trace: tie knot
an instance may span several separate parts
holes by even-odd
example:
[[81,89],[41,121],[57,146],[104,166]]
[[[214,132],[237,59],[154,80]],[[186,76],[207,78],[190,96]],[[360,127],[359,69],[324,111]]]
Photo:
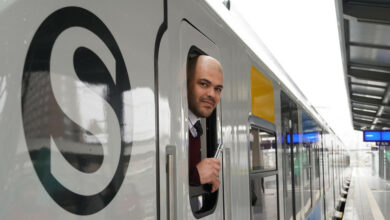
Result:
[[203,134],[203,130],[200,122],[199,119],[194,125],[195,130],[196,128],[197,133],[197,137],[199,137]]

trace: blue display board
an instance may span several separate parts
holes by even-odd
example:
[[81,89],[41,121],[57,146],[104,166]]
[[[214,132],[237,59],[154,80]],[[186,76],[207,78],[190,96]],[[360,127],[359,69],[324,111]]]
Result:
[[363,131],[363,141],[366,142],[381,142],[390,141],[390,131],[383,131],[375,130],[377,131],[372,130],[370,131]]
[[380,141],[382,141],[381,136],[381,131],[363,131],[363,140],[367,142]]
[[[300,142],[300,138],[299,134],[295,134],[297,133],[293,134],[293,143],[299,143]],[[287,141],[288,144],[291,143],[291,138],[290,134],[287,134],[287,139],[286,137]]]
[[[303,135],[297,134],[293,134],[293,143],[298,143],[302,142],[309,143],[307,142],[311,143],[318,142],[319,140],[319,133],[317,132],[310,132],[308,133],[304,133]],[[287,134],[287,143],[289,144],[291,142],[291,138],[289,134]]]
[[390,141],[390,131],[383,131],[381,132],[382,134],[382,141]]
[[309,133],[304,133],[303,136],[303,140],[304,142],[308,142],[312,143],[320,141],[319,140],[319,133],[317,132],[311,132]]

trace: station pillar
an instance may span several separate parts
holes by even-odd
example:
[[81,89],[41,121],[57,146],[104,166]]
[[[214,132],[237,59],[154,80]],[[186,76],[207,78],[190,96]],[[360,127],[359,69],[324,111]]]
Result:
[[379,177],[383,179],[384,179],[384,170],[385,166],[384,161],[384,146],[379,146],[378,159],[378,165]]
[[390,180],[390,146],[385,146],[384,158],[385,168],[386,180]]

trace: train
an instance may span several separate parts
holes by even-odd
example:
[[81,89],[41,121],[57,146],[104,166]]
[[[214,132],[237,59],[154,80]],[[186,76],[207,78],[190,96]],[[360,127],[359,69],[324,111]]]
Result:
[[[203,219],[207,220],[216,219],[333,219],[348,171],[346,147],[306,98],[264,44],[243,21],[227,0],[172,0],[60,1],[46,0],[24,1],[16,0],[0,2],[0,138],[1,142],[0,167],[0,219]],[[211,193],[207,186],[190,186],[188,180],[188,119],[186,66],[189,57],[202,54],[212,56],[220,62],[224,71],[224,87],[219,105],[210,117],[202,120],[206,133],[202,139],[202,157],[211,157],[219,144],[225,147],[219,157],[221,161],[221,185],[218,191]],[[202,200],[200,209],[195,210],[189,202],[194,196]]]

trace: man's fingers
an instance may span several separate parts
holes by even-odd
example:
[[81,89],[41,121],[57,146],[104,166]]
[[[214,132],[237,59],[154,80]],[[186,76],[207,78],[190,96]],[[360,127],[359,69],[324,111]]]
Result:
[[219,171],[221,167],[220,160],[216,158],[208,158],[208,160],[207,158],[208,162],[213,168],[218,170]]
[[218,165],[215,167],[218,171],[219,172],[221,167],[219,166],[221,165]]
[[204,159],[204,160],[211,164],[220,166],[220,160],[216,158],[208,158]]
[[211,191],[212,193],[216,191],[217,190],[218,190],[220,183],[220,182],[219,178],[217,178],[213,181],[212,186],[212,190]]
[[220,168],[221,170],[220,160],[215,158],[205,158],[207,159],[203,159],[199,164],[198,162],[197,167],[200,179],[201,184],[209,183],[214,184],[215,178],[216,180],[219,176]]

